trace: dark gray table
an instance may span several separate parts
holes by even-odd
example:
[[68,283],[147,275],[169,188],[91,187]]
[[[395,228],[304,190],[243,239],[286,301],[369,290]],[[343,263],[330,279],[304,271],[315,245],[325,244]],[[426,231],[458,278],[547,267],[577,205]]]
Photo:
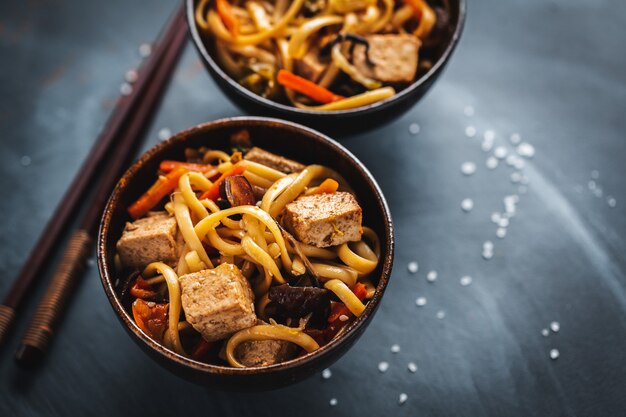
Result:
[[[17,368],[11,358],[26,320],[21,321],[0,358],[0,415],[303,415],[547,415],[614,416],[626,414],[626,242],[625,134],[626,130],[626,2],[602,0],[471,1],[464,37],[449,68],[432,92],[408,114],[385,128],[341,140],[373,171],[389,201],[397,228],[397,254],[394,274],[378,315],[358,345],[334,366],[329,381],[317,376],[295,386],[266,394],[234,394],[210,391],[174,377],[147,358],[122,330],[104,295],[94,266],[81,284],[43,369],[28,373]],[[172,2],[148,0],[120,1],[52,1],[2,2],[0,9],[0,190],[0,293],[4,293],[107,118],[126,70],[138,64],[138,44],[152,40],[173,7]],[[216,88],[189,46],[143,148],[154,145],[161,127],[175,131],[200,122],[240,114]],[[521,192],[509,177],[515,170],[502,161],[494,171],[486,168],[487,153],[480,149],[485,130],[495,131],[495,144],[513,149],[508,137],[515,132],[535,147],[535,157],[527,160],[521,174],[530,180],[503,239],[498,238],[490,214],[503,211],[503,197]],[[493,258],[485,261],[480,254],[485,240],[494,242]],[[477,172],[463,177],[460,167],[465,161],[476,162]],[[540,333],[552,321],[560,322],[560,331],[545,337]],[[465,214],[459,206],[464,198],[473,198],[474,210]],[[406,271],[410,260],[420,263],[417,275]],[[429,269],[439,272],[434,284],[425,280]],[[474,139],[464,135],[468,125],[478,130]],[[464,274],[474,278],[470,286],[459,284]],[[385,374],[377,370],[381,360],[391,365]],[[405,405],[397,405],[400,392],[409,395]],[[413,122],[422,128],[416,136],[408,131]],[[549,350],[558,349],[561,357],[551,361]],[[416,307],[416,297],[426,297],[427,305]],[[419,367],[415,374],[406,369],[411,360]],[[391,354],[390,345],[398,343],[401,352]],[[331,398],[339,400],[335,407],[328,406]],[[25,312],[33,311],[36,297]]]

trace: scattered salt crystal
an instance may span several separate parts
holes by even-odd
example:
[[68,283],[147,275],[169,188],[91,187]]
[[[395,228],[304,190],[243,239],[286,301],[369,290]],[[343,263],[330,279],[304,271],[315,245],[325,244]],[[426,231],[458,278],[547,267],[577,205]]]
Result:
[[603,193],[603,191],[601,187],[597,187],[597,188],[593,190],[594,195],[599,198],[602,197]]
[[510,179],[513,184],[518,183],[521,181],[522,176],[520,172],[513,172],[512,174],[511,172]]
[[437,280],[438,275],[437,271],[432,270],[428,272],[426,277],[427,281],[432,283],[433,282]]
[[473,126],[467,126],[465,129],[465,135],[470,138],[475,136],[477,132],[475,127]]
[[416,364],[413,362],[409,362],[407,367],[410,372],[413,373],[417,372],[418,368]]
[[149,56],[152,52],[152,46],[148,43],[144,43],[139,46],[139,55],[143,58],[145,58]]
[[469,105],[464,107],[464,114],[467,116],[473,116],[475,112],[474,107]]
[[131,94],[133,90],[132,86],[129,83],[125,82],[120,87],[120,94],[124,96],[127,96]]
[[510,139],[509,137],[511,143],[515,145],[520,143],[521,141],[521,135],[518,133],[513,133],[512,135],[511,133]]
[[338,400],[335,398],[331,398],[329,402],[330,406],[336,406],[338,404]]
[[553,321],[550,324],[550,329],[555,333],[559,332],[560,328],[560,326],[559,322]]
[[419,268],[418,263],[414,261],[410,261],[408,265],[408,271],[411,273],[417,273]]
[[20,164],[25,167],[31,165],[32,161],[31,157],[25,155],[20,158]]
[[527,176],[523,175],[520,178],[520,184],[525,185],[527,185],[529,182],[529,178]]
[[541,332],[542,336],[546,337],[549,336],[549,330],[546,328],[542,329]]
[[535,151],[534,147],[530,144],[526,142],[523,142],[518,145],[516,150],[519,155],[524,157],[531,158],[535,155]]
[[501,227],[505,228],[509,226],[509,219],[507,218],[501,218],[498,223],[500,227]]
[[132,69],[130,70],[128,70],[125,75],[125,79],[128,83],[132,83],[131,84],[136,82],[138,78],[138,73],[136,70]]
[[501,214],[497,212],[493,212],[491,216],[491,221],[494,223],[498,224],[500,222],[501,218]]
[[493,147],[493,141],[484,140],[481,145],[481,149],[485,152],[490,152]]
[[340,315],[338,319],[342,322],[345,322],[349,320],[349,317],[347,315],[341,314],[343,315]]
[[378,370],[382,373],[386,372],[389,368],[389,363],[384,361],[383,361],[378,364]]
[[515,154],[510,154],[506,157],[506,161],[507,165],[512,166],[514,166],[518,158]]
[[482,254],[483,259],[488,260],[492,259],[494,254],[493,255],[493,251],[483,251]]
[[460,284],[463,286],[467,286],[471,284],[472,282],[472,277],[470,276],[464,276],[460,278]]
[[596,182],[594,180],[590,180],[589,182],[588,180],[588,187],[590,190],[594,190],[596,187]]
[[397,344],[395,344],[391,346],[390,350],[392,353],[396,353],[400,352],[400,346]]
[[473,200],[469,198],[465,198],[467,199],[462,200],[461,205],[462,210],[466,212],[468,212],[472,210],[474,205]]
[[489,157],[488,157],[485,164],[487,168],[491,170],[496,168],[498,165],[498,159],[492,156],[491,156]]
[[592,170],[590,175],[592,179],[598,179],[599,177],[599,171],[595,170]]
[[322,371],[322,378],[326,380],[331,378],[332,374],[331,370],[327,368]]
[[420,132],[420,128],[419,124],[415,123],[411,123],[409,126],[409,132],[414,135],[418,134]]
[[445,317],[445,311],[441,310],[440,310],[436,313],[436,317],[439,319],[444,319]]
[[554,360],[558,359],[560,355],[560,352],[556,349],[551,349],[549,353],[551,359]]
[[508,151],[506,147],[502,146],[499,146],[495,148],[494,152],[494,156],[498,159],[504,159],[508,153]]
[[488,240],[483,243],[483,250],[490,251],[492,251],[494,247],[493,242],[492,242]]
[[500,227],[496,230],[496,236],[501,239],[505,237],[508,229]]
[[166,128],[163,128],[159,130],[157,134],[158,135],[158,139],[162,141],[169,139],[172,135],[172,133],[170,129]]
[[463,175],[469,176],[475,173],[476,169],[476,164],[472,162],[464,162],[461,166],[461,171]]
[[427,302],[427,299],[424,297],[418,297],[416,300],[416,305],[420,307],[425,306]]
[[525,163],[523,159],[519,158],[515,160],[514,167],[519,170],[523,169],[525,167]]
[[607,199],[607,204],[612,208],[616,207],[616,205],[617,203],[615,198],[611,196],[608,196]]
[[407,400],[408,399],[408,395],[405,393],[401,393],[399,396],[399,405],[403,405]]
[[483,135],[483,138],[484,140],[493,142],[493,141],[495,138],[495,132],[492,130],[486,130]]

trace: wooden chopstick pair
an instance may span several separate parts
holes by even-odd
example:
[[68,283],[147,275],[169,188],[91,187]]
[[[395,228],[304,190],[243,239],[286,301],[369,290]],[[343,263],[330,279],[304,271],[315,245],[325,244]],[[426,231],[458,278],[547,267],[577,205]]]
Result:
[[[0,307],[0,346],[4,341],[18,311],[36,282],[36,278],[41,275],[48,259],[81,206],[95,181],[97,188],[80,223],[80,227],[73,233],[63,256],[25,334],[16,356],[18,363],[28,366],[36,365],[44,358],[56,325],[68,301],[75,283],[81,275],[94,241],[103,207],[132,153],[141,140],[143,131],[151,118],[179,57],[186,40],[186,29],[184,5],[180,5],[177,9],[160,36],[147,60],[140,69],[131,94],[120,98],[114,112],[44,230]],[[94,178],[97,171],[100,177]]]

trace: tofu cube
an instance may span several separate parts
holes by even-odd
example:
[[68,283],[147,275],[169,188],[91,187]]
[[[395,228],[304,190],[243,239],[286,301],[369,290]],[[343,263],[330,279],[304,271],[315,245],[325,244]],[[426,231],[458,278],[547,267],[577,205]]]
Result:
[[409,34],[386,34],[382,35],[370,35],[365,37],[369,45],[369,56],[371,63],[367,61],[365,45],[355,45],[353,57],[353,63],[358,70],[364,75],[380,81],[384,83],[397,84],[402,84],[411,83],[414,79],[417,71],[418,63],[418,54],[421,43],[417,37]]
[[142,269],[150,263],[160,261],[170,265],[175,265],[179,258],[182,245],[177,232],[177,224],[175,218],[164,212],[154,212],[145,217],[126,224],[124,231],[116,246],[121,261],[124,267]]
[[269,167],[287,174],[290,173],[302,171],[305,167],[305,165],[287,158],[269,152],[257,147],[252,147],[246,154],[244,158],[245,160],[249,160]]
[[290,342],[278,340],[271,340],[257,341],[245,341],[236,347],[234,354],[238,361],[247,367],[256,367],[274,365],[286,361],[295,357],[299,349],[298,346]]
[[347,242],[360,240],[362,233],[362,210],[352,193],[344,192],[336,192],[331,194],[320,194],[301,197],[286,206],[283,212],[281,220],[282,224],[301,242],[319,247],[326,247],[339,245]]
[[224,263],[215,268],[184,275],[179,277],[182,294],[182,305],[187,321],[208,341],[215,341],[223,339],[238,331],[256,325],[257,319],[254,309],[254,296],[250,284],[235,265]]
[[320,53],[319,48],[312,48],[304,57],[295,61],[296,70],[299,75],[316,83],[328,66],[328,63],[325,63],[320,60]]

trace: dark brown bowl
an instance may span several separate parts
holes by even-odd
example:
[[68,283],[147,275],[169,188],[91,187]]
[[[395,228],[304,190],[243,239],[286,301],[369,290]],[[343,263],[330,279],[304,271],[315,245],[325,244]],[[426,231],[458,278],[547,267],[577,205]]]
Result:
[[[252,117],[237,117],[206,123],[181,132],[153,147],[128,169],[116,186],[105,208],[99,231],[98,246],[98,265],[105,292],[116,314],[135,342],[157,362],[177,375],[195,382],[220,389],[241,391],[271,389],[297,382],[327,367],[344,354],[359,338],[371,320],[380,302],[390,277],[394,253],[394,234],[391,216],[383,194],[371,174],[357,158],[335,141],[313,130],[293,123],[272,119]],[[273,366],[241,369],[205,364],[179,355],[152,340],[136,325],[129,311],[125,309],[115,284],[121,277],[116,274],[114,267],[115,246],[129,217],[125,209],[143,193],[154,180],[160,162],[165,159],[183,160],[184,148],[206,146],[219,149],[227,149],[230,135],[243,128],[248,129],[254,144],[268,150],[305,163],[320,163],[331,167],[343,175],[353,188],[363,208],[363,223],[374,229],[381,239],[381,262],[373,276],[378,280],[376,293],[367,305],[365,312],[350,325],[343,336],[314,352],[290,361]]]
[[355,109],[327,112],[300,109],[264,98],[245,88],[227,74],[213,58],[214,44],[211,39],[201,35],[195,23],[194,13],[195,7],[199,0],[185,0],[187,8],[187,19],[192,40],[209,72],[222,91],[237,105],[251,114],[278,117],[307,125],[328,133],[339,134],[349,134],[373,128],[395,119],[407,111],[422,98],[438,78],[449,60],[461,36],[466,16],[466,0],[434,0],[434,3],[444,6],[449,12],[449,21],[443,32],[441,42],[432,52],[431,57],[433,64],[432,68],[415,80],[412,84],[386,100]]

